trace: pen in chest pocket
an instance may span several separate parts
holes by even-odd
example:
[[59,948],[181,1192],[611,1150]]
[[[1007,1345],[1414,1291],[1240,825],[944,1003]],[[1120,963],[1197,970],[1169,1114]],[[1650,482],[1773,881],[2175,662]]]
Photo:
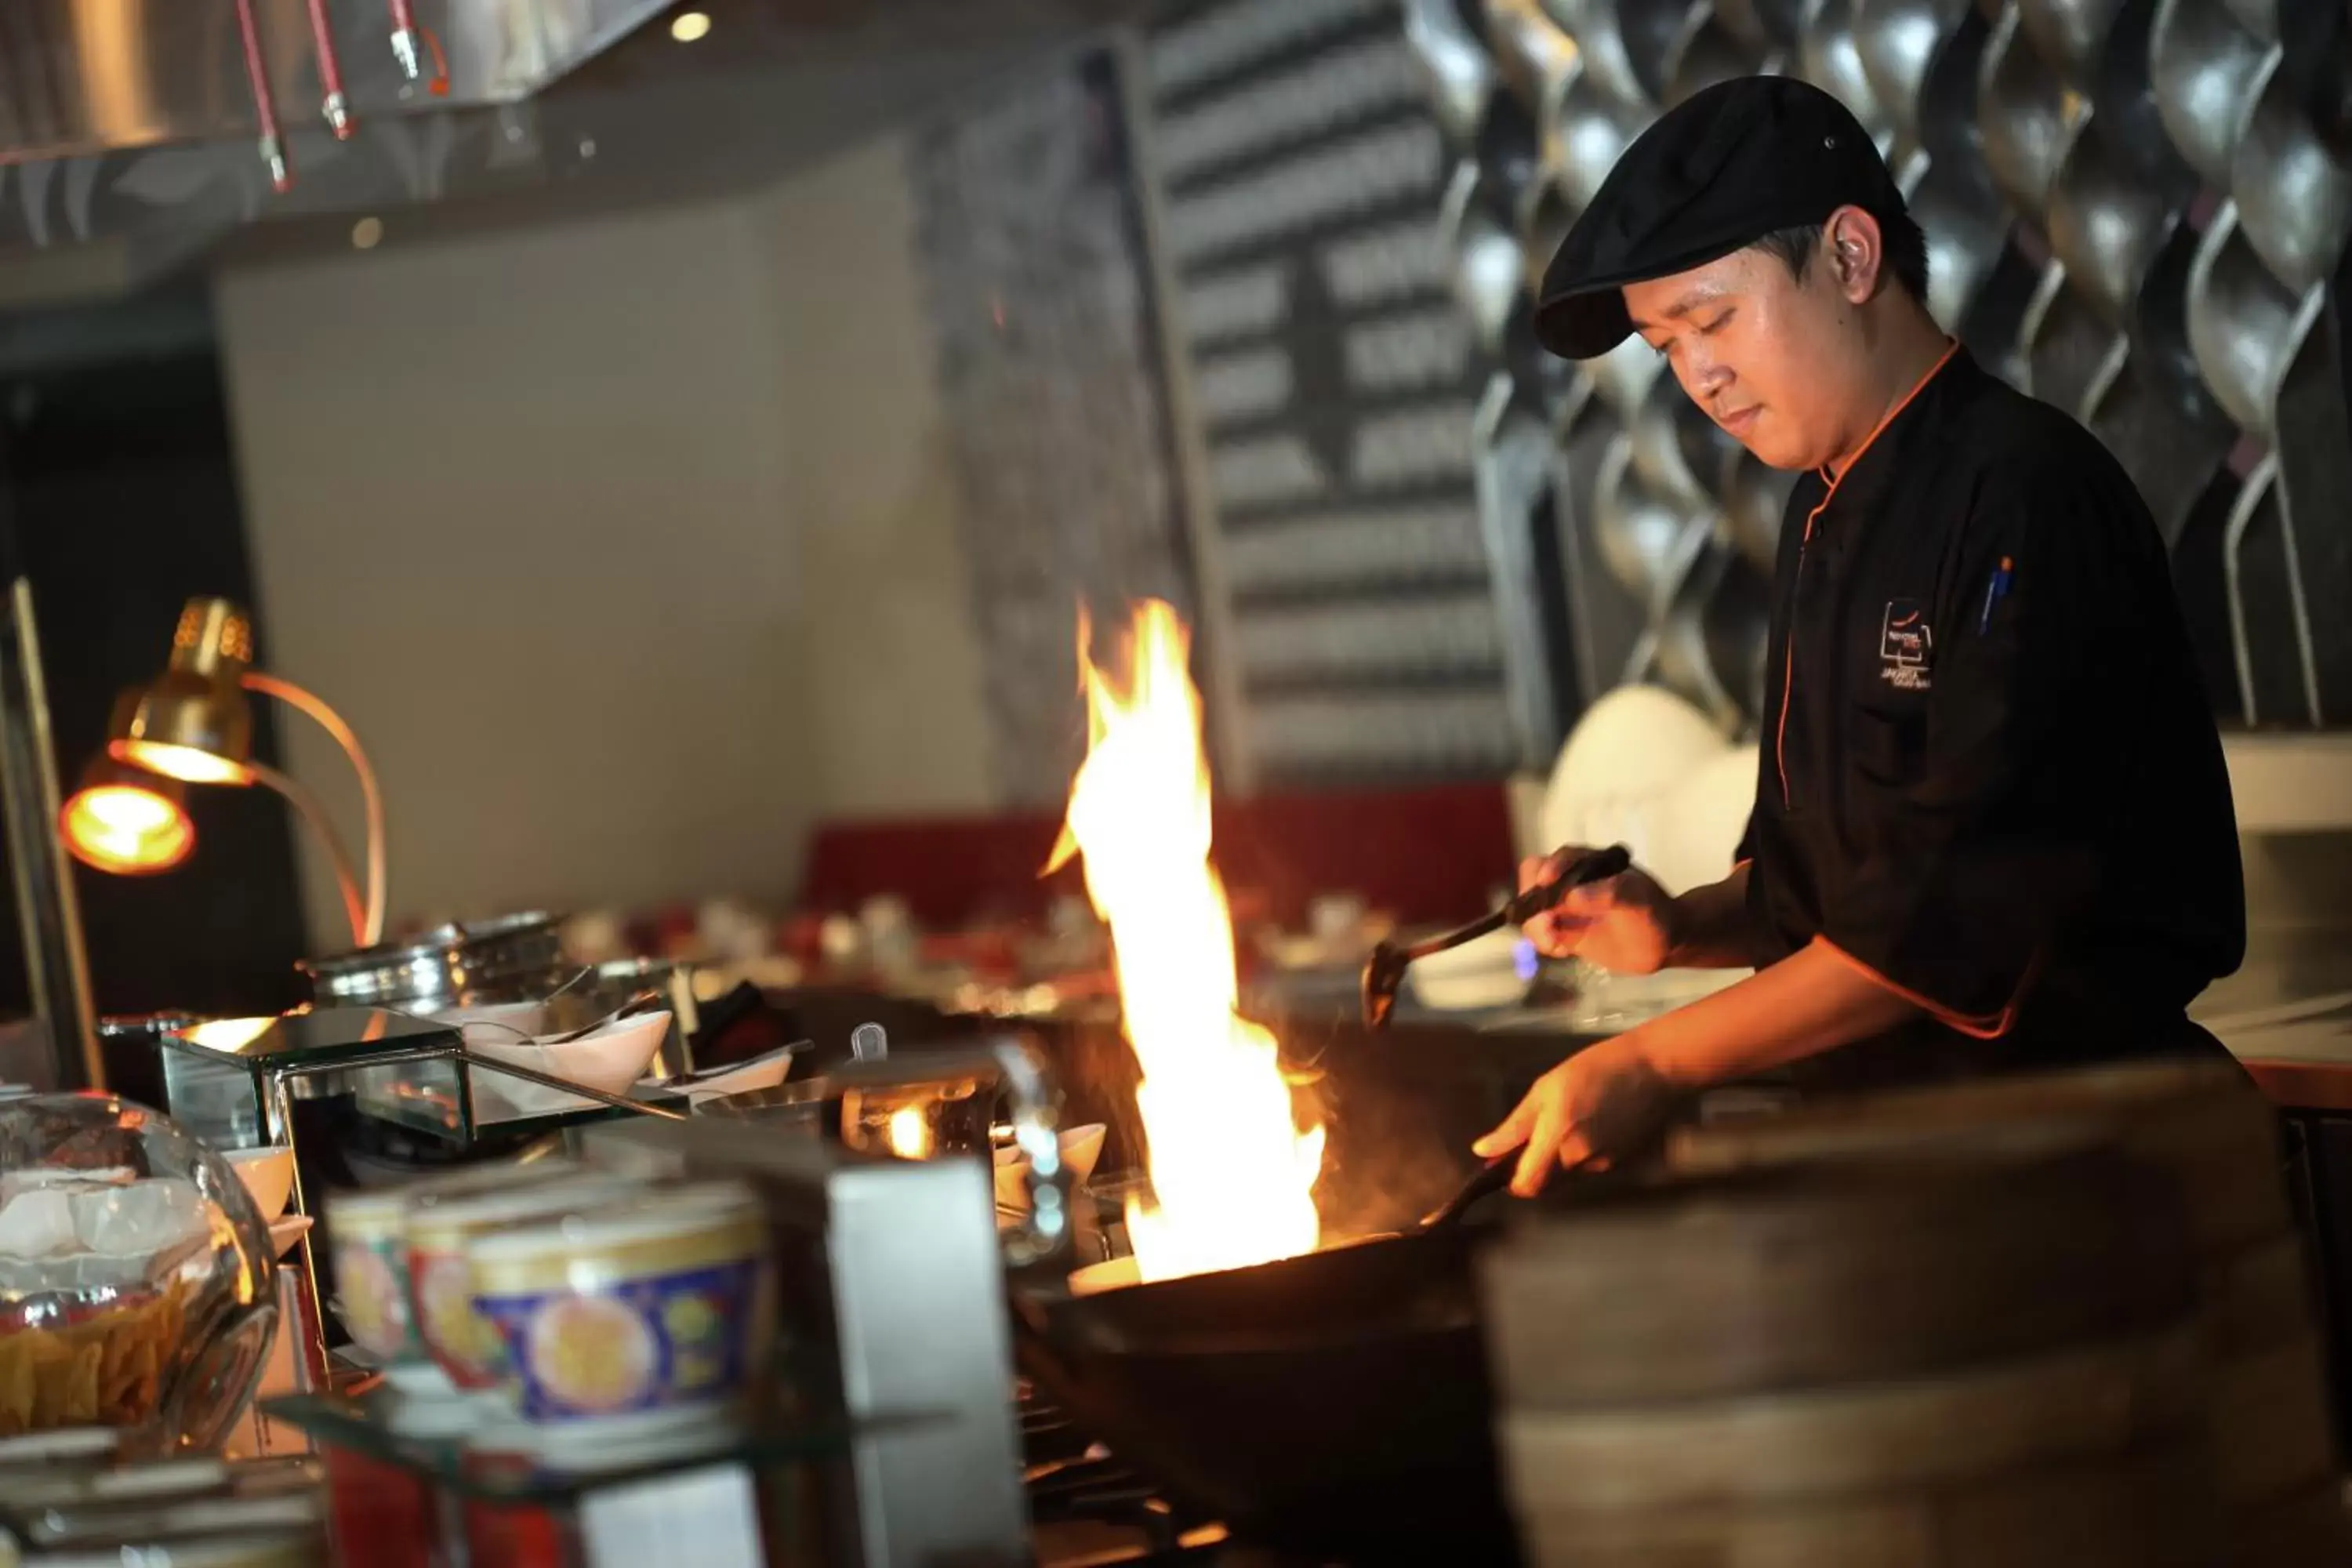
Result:
[[1988,584],[1979,622],[1979,636],[1988,631],[1996,608],[2009,592],[2013,573],[2013,560],[2004,555],[2000,560]]

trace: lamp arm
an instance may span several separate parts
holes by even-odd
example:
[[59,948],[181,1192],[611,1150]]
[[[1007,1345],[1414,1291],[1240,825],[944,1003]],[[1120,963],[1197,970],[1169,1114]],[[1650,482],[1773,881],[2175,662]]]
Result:
[[[308,689],[277,677],[248,670],[240,677],[244,689],[275,699],[302,711],[334,739],[348,757],[360,782],[365,816],[366,891],[352,921],[359,946],[371,947],[382,941],[387,901],[386,834],[383,805],[375,773],[354,731],[332,708]],[[325,817],[317,814],[315,798],[307,805],[292,793],[291,781],[280,777],[273,785],[314,820],[325,834]],[[352,886],[347,857],[338,862],[347,890]]]
[[367,910],[347,851],[314,795],[289,776],[257,762],[246,764],[254,781],[281,795],[309,825],[323,845],[338,882],[355,944],[362,948],[372,944],[367,933]]

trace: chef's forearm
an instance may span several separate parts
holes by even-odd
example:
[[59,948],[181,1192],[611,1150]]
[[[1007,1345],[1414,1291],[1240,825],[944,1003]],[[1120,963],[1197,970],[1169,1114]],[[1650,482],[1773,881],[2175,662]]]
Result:
[[1917,1016],[1919,1009],[1821,947],[1812,945],[1729,987],[1633,1030],[1627,1038],[1656,1072],[1681,1089],[1696,1089],[1759,1073],[1882,1033]]
[[1664,967],[1695,969],[1749,967],[1759,963],[1763,937],[1748,906],[1748,868],[1744,863],[1724,880],[1689,890],[1673,899],[1668,921],[1670,943]]

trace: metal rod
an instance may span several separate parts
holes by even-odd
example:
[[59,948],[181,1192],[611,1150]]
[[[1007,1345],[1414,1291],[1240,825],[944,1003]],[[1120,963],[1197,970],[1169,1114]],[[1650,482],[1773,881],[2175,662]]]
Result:
[[371,948],[381,942],[386,915],[388,864],[385,812],[376,774],[355,731],[331,705],[304,688],[278,677],[248,670],[240,682],[246,689],[274,699],[302,711],[338,742],[357,774],[362,796],[367,877],[363,924],[358,945]]
[[336,879],[355,948],[365,948],[372,945],[367,933],[366,908],[346,849],[316,797],[290,776],[259,763],[247,763],[247,767],[255,781],[278,793],[289,803],[320,839]]
[[0,571],[10,584],[2,613],[9,623],[0,640],[0,798],[32,1012],[45,1029],[52,1083],[37,1087],[67,1090],[104,1087],[104,1077],[93,1017],[84,933],[70,861],[59,830],[61,803],[32,591],[21,570],[16,527],[16,493],[6,431],[0,428]]
[[30,585],[20,576],[10,584],[6,606],[8,632],[0,657],[0,784],[5,799],[11,873],[33,1012],[47,1027],[56,1082],[43,1087],[65,1090],[103,1087],[103,1072],[96,1039],[84,936],[70,865],[58,827],[61,805]]
[[269,173],[273,189],[280,195],[290,190],[293,182],[291,166],[279,128],[257,25],[250,0],[235,0],[244,60],[257,121],[257,151]]
[[488,1068],[495,1072],[575,1095],[614,1108],[670,1120],[686,1121],[690,1114],[604,1092],[589,1086],[531,1069],[467,1049],[461,1056],[470,1068]]
[[2242,704],[2242,721],[2250,726],[2259,722],[2252,650],[2243,595],[2241,552],[2247,531],[2277,478],[2278,463],[2275,452],[2266,454],[2245,478],[2229,515],[2222,545],[2225,599],[2231,630],[2232,649]]
[[349,140],[356,128],[349,109],[326,0],[308,0],[308,10],[322,90],[321,113],[337,140]]
[[1549,457],[1553,445],[1548,426],[1529,418],[1520,429],[1512,405],[1513,383],[1508,372],[1497,372],[1490,380],[1477,411],[1473,474],[1477,513],[1491,563],[1489,585],[1505,648],[1504,685],[1523,767],[1548,769],[1563,742],[1559,703],[1545,647],[1542,610],[1538,595],[1534,530],[1539,503],[1549,481]]
[[422,77],[422,63],[418,32],[412,13],[410,0],[387,0],[391,23],[390,42],[403,76],[409,82],[414,83]]
[[298,1290],[308,1293],[309,1321],[289,1326],[289,1331],[302,1331],[303,1368],[310,1388],[323,1392],[329,1387],[332,1368],[331,1354],[327,1341],[327,1310],[312,1245],[319,1215],[302,1180],[300,1154],[294,1131],[289,1074],[272,1073],[265,1077],[265,1131],[271,1144],[286,1148],[293,1154],[289,1202],[293,1213],[311,1218],[312,1224],[297,1243]]

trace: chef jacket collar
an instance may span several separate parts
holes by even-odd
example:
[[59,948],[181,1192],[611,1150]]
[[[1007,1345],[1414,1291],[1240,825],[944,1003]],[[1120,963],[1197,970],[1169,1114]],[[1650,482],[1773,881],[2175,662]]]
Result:
[[1874,510],[1891,489],[1903,463],[1903,451],[1914,431],[1934,422],[1937,410],[1949,401],[1964,382],[1984,374],[1967,349],[1954,340],[1938,361],[1884,418],[1841,477],[1823,468],[1814,475],[1825,488],[1824,504],[1833,500],[1841,510],[1850,508],[1865,514]]

